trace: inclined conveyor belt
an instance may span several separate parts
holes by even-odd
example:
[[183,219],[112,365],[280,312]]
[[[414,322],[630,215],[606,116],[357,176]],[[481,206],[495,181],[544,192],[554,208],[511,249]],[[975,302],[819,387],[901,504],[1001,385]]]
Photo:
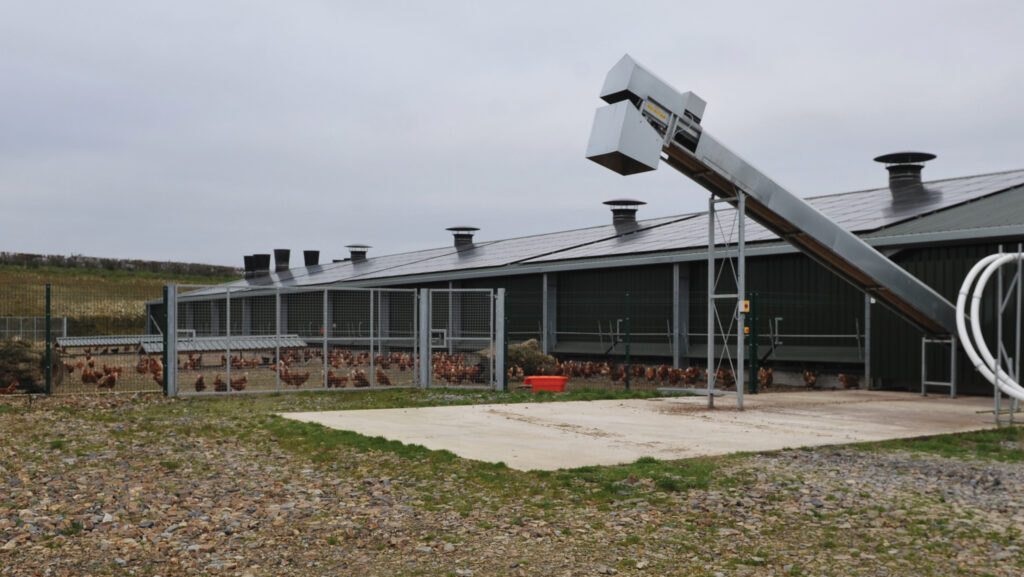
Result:
[[770,230],[928,334],[951,335],[956,333],[956,310],[952,303],[852,233],[842,228],[800,198],[786,190],[703,131],[700,122],[706,103],[691,92],[680,93],[636,63],[627,54],[608,74],[600,97],[610,104],[597,110],[586,157],[620,174],[631,174],[655,169],[662,160],[727,202],[745,194],[746,215]]

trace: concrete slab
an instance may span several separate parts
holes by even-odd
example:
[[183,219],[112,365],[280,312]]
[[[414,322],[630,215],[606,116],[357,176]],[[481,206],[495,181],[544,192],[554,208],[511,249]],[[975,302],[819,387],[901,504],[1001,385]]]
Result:
[[726,400],[707,410],[707,398],[683,397],[652,399],[481,405],[400,409],[363,410],[283,414],[288,418],[424,446],[437,450],[446,449],[462,457],[490,462],[502,462],[518,470],[568,468],[629,463],[645,455],[666,460],[749,451],[759,451],[915,437],[993,428],[992,399],[981,397],[950,398],[941,396],[922,397],[918,394],[869,391],[819,391],[748,395],[744,396],[745,411],[739,411]]

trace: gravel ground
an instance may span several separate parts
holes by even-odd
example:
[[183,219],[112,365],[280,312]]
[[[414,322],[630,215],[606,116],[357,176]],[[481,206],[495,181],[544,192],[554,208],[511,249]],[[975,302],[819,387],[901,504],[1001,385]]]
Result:
[[[794,450],[721,459],[709,488],[665,493],[647,479],[630,477],[622,483],[621,499],[598,502],[549,486],[550,476],[493,469],[491,482],[481,483],[472,463],[456,459],[449,471],[427,474],[420,459],[386,451],[343,448],[325,461],[295,451],[254,416],[242,415],[213,424],[198,408],[207,400],[95,398],[0,401],[0,450],[0,575],[229,575],[233,576],[328,575],[582,576],[587,575],[969,575],[1018,576],[1023,574],[1024,466],[993,461],[938,457],[929,453],[849,448]],[[510,492],[534,482],[537,490]],[[1021,451],[1023,442],[1012,441],[1007,448]]]

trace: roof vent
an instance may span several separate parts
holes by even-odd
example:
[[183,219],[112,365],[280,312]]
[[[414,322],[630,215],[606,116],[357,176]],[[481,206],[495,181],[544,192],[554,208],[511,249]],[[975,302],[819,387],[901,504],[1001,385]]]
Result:
[[252,254],[253,262],[253,277],[260,277],[269,276],[270,270],[270,264],[271,254]]
[[362,262],[366,261],[366,253],[371,246],[362,244],[353,244],[345,246],[350,250],[350,260],[353,262]]
[[632,199],[614,199],[604,202],[603,204],[610,206],[613,217],[613,224],[617,226],[630,225],[637,225],[636,214],[639,207],[646,204],[646,202]]
[[275,271],[278,272],[287,271],[290,267],[290,249],[274,249]]
[[243,255],[244,265],[244,278],[247,279],[253,278],[255,271],[255,261],[253,255]]
[[315,266],[319,265],[319,250],[303,250],[304,264],[306,267]]
[[475,232],[479,230],[479,228],[468,226],[456,226],[445,229],[453,233],[454,245],[458,250],[473,245],[473,239]]
[[936,155],[922,152],[898,152],[882,155],[873,159],[877,162],[884,163],[889,173],[889,187],[894,199],[900,199],[909,195],[924,191],[921,175],[923,163],[936,158]]

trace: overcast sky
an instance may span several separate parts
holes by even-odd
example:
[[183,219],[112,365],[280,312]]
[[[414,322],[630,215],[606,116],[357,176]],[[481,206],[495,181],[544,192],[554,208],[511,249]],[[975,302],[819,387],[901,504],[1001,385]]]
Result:
[[175,2],[0,0],[0,251],[211,263],[241,266],[243,255],[280,248],[321,250],[322,261],[347,256],[346,244],[372,244],[371,256],[449,245],[449,225],[479,226],[478,242],[604,224],[611,218],[602,201],[623,197],[645,200],[640,219],[702,211],[707,207],[707,192],[666,167],[649,174],[621,177],[583,158],[604,75],[626,52],[679,90],[691,90],[707,101],[703,129],[800,197],[885,186],[887,173],[872,158],[887,151],[920,150],[938,154],[922,174],[929,180],[1024,168],[1024,3],[1017,1],[665,2],[505,2],[179,1]]

